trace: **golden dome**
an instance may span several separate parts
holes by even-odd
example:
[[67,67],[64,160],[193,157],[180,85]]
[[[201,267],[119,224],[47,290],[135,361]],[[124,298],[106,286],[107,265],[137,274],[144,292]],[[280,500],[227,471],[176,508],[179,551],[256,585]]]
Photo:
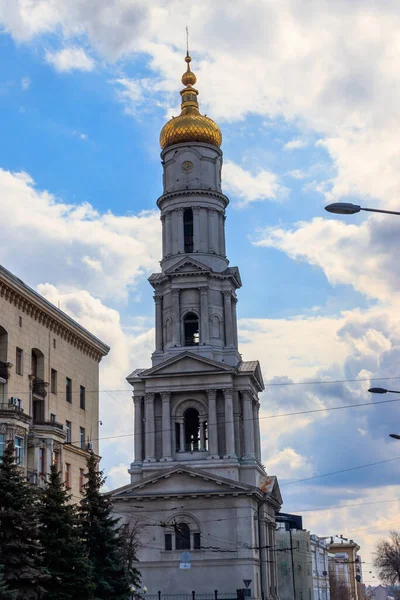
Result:
[[178,143],[193,142],[201,142],[211,144],[219,147],[222,143],[222,134],[217,124],[211,119],[200,114],[197,99],[198,91],[192,87],[196,82],[196,75],[190,69],[191,57],[188,55],[184,58],[187,63],[187,70],[182,77],[182,82],[186,87],[180,92],[182,99],[180,116],[173,118],[165,124],[160,133],[160,145],[162,149]]

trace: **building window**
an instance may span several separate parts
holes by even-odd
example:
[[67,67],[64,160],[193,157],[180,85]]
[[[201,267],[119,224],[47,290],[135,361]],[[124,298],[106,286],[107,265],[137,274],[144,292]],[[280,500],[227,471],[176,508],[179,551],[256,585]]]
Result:
[[190,528],[188,524],[184,523],[180,523],[177,525],[176,532],[175,540],[176,546],[176,550],[190,550],[191,545],[190,544]]
[[84,493],[84,469],[80,468],[79,473],[79,489],[80,493]]
[[54,464],[59,472],[60,469],[60,452],[57,450],[56,449],[53,453],[53,466]]
[[20,375],[24,374],[23,373],[23,350],[17,347],[16,350],[16,373]]
[[80,445],[81,449],[85,449],[85,429],[81,427],[80,428]]
[[80,386],[80,408],[84,410],[85,410],[85,388],[84,386]]
[[39,473],[40,475],[44,475],[45,473],[45,449],[43,448],[39,448]]
[[55,369],[51,369],[51,393],[56,394],[57,394],[57,372]]
[[70,403],[72,403],[72,381],[71,379],[67,377],[66,380],[66,401]]
[[64,468],[64,481],[66,488],[70,489],[71,487],[71,466],[69,463],[65,463]]
[[184,346],[193,346],[199,344],[199,320],[196,314],[192,312],[190,312],[185,315],[184,320]]
[[197,410],[193,408],[188,408],[184,414],[185,447],[185,451],[190,452],[199,450],[199,443],[200,445],[199,435],[200,427],[199,414]]
[[66,443],[71,443],[72,428],[71,423],[71,422],[67,420],[66,423]]
[[56,349],[56,340],[57,339],[53,338],[53,349]]
[[5,444],[5,434],[1,434],[0,432],[0,459],[3,456]]
[[183,220],[184,232],[184,253],[192,253],[194,249],[193,246],[193,210],[189,208],[184,210]]
[[168,533],[166,534],[165,535],[165,550],[168,551],[172,551],[172,534]]
[[56,421],[56,415],[53,413],[51,413],[50,416],[50,421],[51,423],[55,423]]
[[19,316],[19,327],[22,327],[22,316]]
[[24,438],[16,436],[14,440],[15,454],[16,464],[18,465],[22,465],[24,460]]

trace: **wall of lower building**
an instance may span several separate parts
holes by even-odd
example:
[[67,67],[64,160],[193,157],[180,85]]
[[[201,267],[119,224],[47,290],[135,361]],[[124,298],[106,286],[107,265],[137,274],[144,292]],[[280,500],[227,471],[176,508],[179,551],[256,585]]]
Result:
[[[304,530],[297,530],[287,531],[284,529],[278,529],[276,533],[276,546],[278,577],[279,596],[280,600],[291,600],[301,598],[305,600],[312,599],[313,589],[312,566],[312,561],[310,545],[310,533]],[[294,596],[294,589],[295,588],[296,596]]]
[[[7,381],[0,383],[0,432],[8,439],[23,434],[24,447],[23,467],[32,481],[41,482],[41,471],[47,472],[54,457],[58,458],[60,470],[65,471],[66,465],[70,465],[71,492],[75,499],[80,499],[79,469],[84,469],[88,446],[90,441],[94,452],[98,453],[98,432],[99,410],[98,396],[99,380],[99,360],[76,346],[61,330],[57,333],[49,327],[50,320],[29,314],[23,310],[24,304],[11,301],[10,296],[0,295],[0,325],[1,361],[9,363]],[[32,349],[39,356],[37,377],[45,382],[38,396],[32,394]],[[72,381],[72,401],[68,402],[66,396],[66,377]],[[71,422],[71,450],[66,444],[66,421]],[[22,352],[22,371],[17,373],[17,348]],[[80,406],[80,386],[85,387],[85,409]],[[34,420],[34,401],[42,413],[38,419],[38,412]],[[56,372],[56,388],[51,386],[53,368]],[[20,404],[17,408],[9,404],[12,397]],[[84,438],[81,449],[81,433],[80,428],[84,428]]]

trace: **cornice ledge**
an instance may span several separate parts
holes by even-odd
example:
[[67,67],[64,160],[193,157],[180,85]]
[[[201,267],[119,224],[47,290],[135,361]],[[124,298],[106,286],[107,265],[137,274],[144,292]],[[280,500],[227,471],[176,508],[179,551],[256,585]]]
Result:
[[160,205],[166,200],[173,197],[198,195],[205,196],[211,196],[217,198],[221,200],[225,203],[225,208],[229,203],[229,198],[221,192],[217,192],[213,190],[195,189],[186,189],[184,190],[179,190],[168,192],[159,197],[157,201],[157,206],[161,209]]

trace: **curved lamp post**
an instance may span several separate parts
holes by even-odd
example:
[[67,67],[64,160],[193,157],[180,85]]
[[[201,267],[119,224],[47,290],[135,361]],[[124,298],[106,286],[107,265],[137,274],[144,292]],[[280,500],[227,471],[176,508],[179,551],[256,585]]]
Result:
[[325,210],[331,213],[338,214],[354,214],[363,211],[382,213],[387,214],[400,215],[400,212],[395,211],[391,211],[380,209],[376,209],[361,207],[361,206],[349,203],[333,203],[325,207]]
[[[390,393],[396,393],[400,394],[400,391],[393,390],[389,390],[385,388],[377,387],[373,387],[368,390],[368,392],[373,393],[381,394]],[[400,440],[400,435],[398,434],[389,434],[389,436],[395,439]]]

